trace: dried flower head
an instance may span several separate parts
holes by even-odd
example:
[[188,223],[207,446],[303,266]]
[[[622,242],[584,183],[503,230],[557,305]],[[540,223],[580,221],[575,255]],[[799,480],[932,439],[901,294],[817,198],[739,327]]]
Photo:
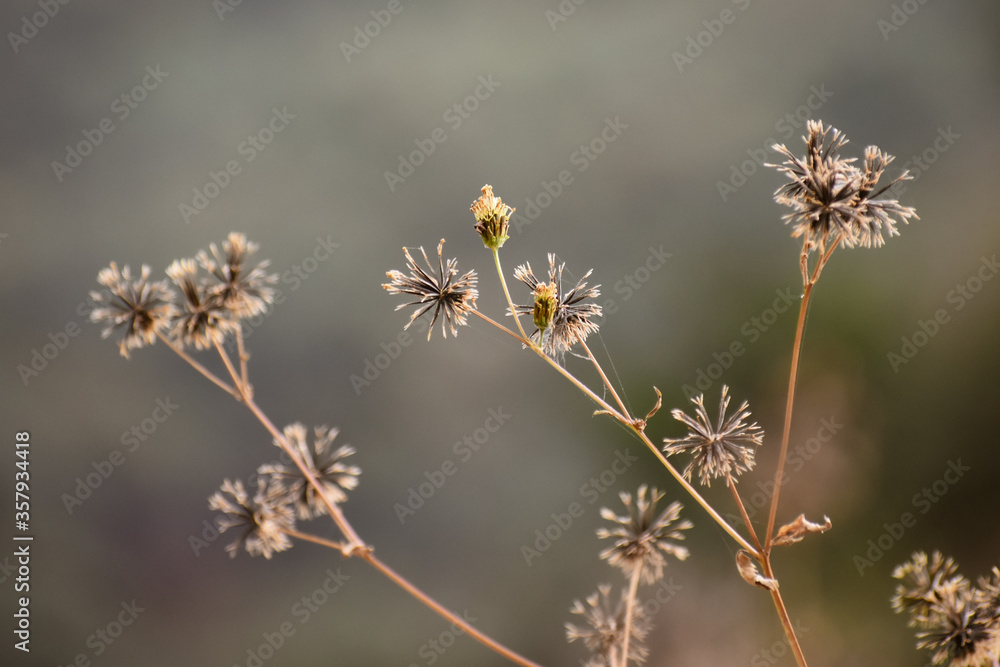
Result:
[[[308,430],[302,423],[295,423],[285,427],[284,434],[286,440],[320,484],[327,499],[333,504],[347,502],[347,491],[356,488],[361,470],[356,466],[345,464],[343,460],[355,453],[355,449],[347,444],[333,450],[331,446],[339,431],[323,426],[315,427],[312,445],[307,440]],[[264,464],[258,470],[259,474],[272,476],[282,482],[299,519],[307,520],[328,513],[327,507],[296,464]]]
[[540,344],[547,355],[555,359],[561,359],[575,343],[585,341],[590,334],[599,331],[599,325],[590,319],[602,316],[602,307],[593,303],[580,303],[586,299],[597,298],[600,294],[600,284],[589,288],[585,282],[593,270],[588,271],[568,293],[563,290],[562,278],[565,262],[556,266],[556,256],[551,252],[548,256],[549,262],[548,283],[540,282],[534,275],[529,263],[516,267],[514,276],[531,289],[534,299],[532,305],[514,306],[517,314],[531,314],[537,329],[530,337]]
[[475,229],[481,236],[485,246],[493,250],[499,249],[509,237],[509,217],[516,209],[510,207],[503,203],[501,199],[493,194],[492,185],[483,185],[481,197],[474,201],[471,208],[476,220]]
[[137,349],[155,342],[157,332],[167,327],[175,312],[174,300],[176,296],[165,281],[149,281],[150,268],[143,264],[139,278],[134,279],[128,264],[121,271],[113,261],[108,268],[101,269],[97,281],[107,289],[102,292],[93,291],[89,294],[95,306],[89,316],[92,322],[103,324],[102,338],[107,338],[117,329],[123,329],[123,334],[119,344],[120,353],[128,359],[130,349]]
[[222,344],[226,337],[235,334],[238,330],[238,324],[229,309],[224,306],[220,297],[204,287],[197,279],[198,268],[194,260],[190,259],[175,260],[165,271],[184,295],[184,305],[182,311],[174,317],[172,334],[182,345],[192,345],[197,349],[206,349],[215,344]]
[[879,246],[884,243],[883,230],[887,236],[898,235],[897,220],[904,222],[917,217],[914,208],[901,206],[896,200],[880,200],[876,199],[897,182],[913,178],[906,172],[876,191],[876,187],[886,167],[894,158],[873,146],[866,147],[863,170],[854,166],[855,158],[841,158],[840,149],[849,141],[839,130],[826,126],[820,121],[807,121],[807,153],[804,158],[798,158],[782,143],[772,147],[787,158],[781,165],[768,164],[784,174],[791,180],[775,192],[775,201],[792,208],[793,212],[782,218],[793,225],[793,238],[803,236],[806,250],[816,249],[822,254],[829,243],[837,240],[848,247],[860,245],[866,247]]
[[251,498],[241,481],[225,480],[220,490],[209,498],[209,508],[225,513],[216,523],[220,534],[232,528],[241,528],[242,531],[237,540],[226,546],[226,551],[234,558],[242,545],[250,555],[262,555],[268,559],[275,553],[291,548],[291,542],[285,530],[294,529],[294,514],[291,506],[287,501],[287,495],[279,480],[265,476],[259,476],[257,493]]
[[392,282],[381,285],[391,294],[410,294],[416,296],[418,300],[397,306],[396,310],[409,306],[418,306],[404,329],[408,328],[419,317],[433,308],[434,312],[428,331],[428,341],[438,316],[443,313],[442,322],[442,336],[447,337],[446,327],[450,329],[453,336],[457,336],[456,325],[467,325],[466,315],[475,309],[478,296],[476,272],[470,271],[458,277],[457,259],[442,260],[444,238],[438,245],[439,268],[435,277],[435,271],[422,247],[419,248],[430,271],[430,273],[419,267],[407,248],[403,248],[410,274],[406,275],[396,269],[386,272]]
[[996,619],[1000,619],[1000,568],[994,566],[992,569],[992,575],[990,578],[982,577],[978,577],[978,587],[982,594],[980,605],[983,615]]
[[933,664],[953,667],[979,667],[986,664],[994,664],[1000,649],[1000,629],[996,619],[983,614],[979,604],[981,592],[971,586],[967,580],[961,577],[955,577],[937,587],[935,591],[938,599],[926,624],[927,629],[917,633],[917,648],[925,648],[933,652]]
[[656,505],[665,495],[657,489],[641,485],[634,500],[631,493],[621,492],[619,496],[628,513],[621,517],[608,508],[601,508],[601,517],[615,523],[613,529],[601,528],[596,531],[599,538],[614,538],[614,544],[599,555],[603,559],[607,559],[610,564],[623,570],[627,576],[639,575],[643,583],[653,583],[661,579],[668,555],[683,561],[689,556],[688,549],[675,543],[685,538],[681,531],[692,528],[693,524],[687,520],[679,521],[682,505],[676,500],[657,516]]
[[[618,664],[625,637],[625,624],[627,609],[627,599],[624,590],[617,605],[613,607],[610,600],[611,585],[598,586],[598,591],[587,597],[585,604],[576,599],[570,612],[582,616],[589,627],[581,627],[566,622],[567,641],[571,642],[580,638],[591,653],[591,659],[585,663],[588,667],[611,667]],[[634,605],[629,643],[628,660],[637,663],[644,662],[648,655],[648,650],[643,643],[651,628],[651,623],[642,605]]]
[[940,551],[934,551],[930,558],[923,552],[915,552],[910,560],[896,567],[892,573],[893,577],[901,581],[897,586],[895,595],[891,599],[892,608],[898,613],[905,611],[911,614],[910,627],[927,621],[939,599],[937,591],[948,582],[962,577],[956,574],[959,567],[951,557],[945,557]]
[[196,257],[200,265],[218,280],[218,284],[208,287],[207,293],[210,298],[216,298],[223,307],[228,309],[238,318],[250,317],[264,312],[267,306],[273,302],[275,290],[270,286],[278,281],[278,275],[264,272],[271,262],[264,260],[251,269],[245,267],[246,260],[258,250],[258,244],[251,242],[241,233],[232,232],[223,243],[222,252],[213,242],[209,247],[209,251],[199,251]]
[[687,426],[689,430],[685,437],[675,439],[665,438],[664,452],[669,456],[684,452],[692,452],[693,458],[684,471],[684,476],[690,480],[694,469],[698,470],[700,482],[708,487],[712,478],[735,476],[753,468],[755,461],[755,448],[762,444],[764,434],[762,429],[757,423],[747,424],[745,420],[751,416],[745,400],[733,415],[725,417],[730,400],[728,386],[724,385],[722,389],[717,420],[714,427],[708,416],[704,404],[704,394],[691,399],[696,407],[694,419],[677,408],[672,411],[673,417]]

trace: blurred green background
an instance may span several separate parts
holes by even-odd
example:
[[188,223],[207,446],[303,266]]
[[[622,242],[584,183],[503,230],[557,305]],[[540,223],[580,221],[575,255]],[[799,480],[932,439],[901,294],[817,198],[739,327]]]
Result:
[[[943,549],[973,579],[997,563],[998,280],[990,280],[1000,240],[996,203],[1000,43],[996,2],[557,2],[296,2],[4,2],[2,201],[0,272],[4,365],[0,418],[7,443],[0,510],[5,535],[13,535],[14,432],[31,431],[32,654],[12,651],[13,578],[9,546],[3,552],[4,664],[69,665],[81,655],[95,665],[241,665],[287,621],[295,631],[263,665],[508,665],[464,636],[451,643],[446,623],[361,563],[303,544],[270,560],[228,557],[219,538],[195,553],[190,541],[213,517],[206,500],[225,478],[245,477],[276,454],[264,429],[242,408],[159,344],[126,361],[85,317],[88,291],[109,261],[163,268],[237,229],[258,243],[278,274],[283,300],[249,335],[257,401],[275,422],[336,425],[365,473],[345,512],[382,559],[494,637],[543,665],[573,665],[586,654],[563,635],[572,601],[621,576],[598,559],[598,509],[641,482],[659,486],[686,504],[692,557],[667,569],[677,591],[655,616],[650,665],[792,665],[769,597],[738,578],[733,544],[625,432],[599,417],[579,392],[501,333],[475,321],[456,338],[393,347],[407,318],[380,286],[389,268],[403,268],[402,245],[432,247],[447,237],[446,254],[480,273],[480,308],[499,319],[505,307],[489,254],[474,233],[468,208],[486,182],[522,215],[502,254],[508,270],[556,251],[576,278],[592,267],[609,312],[593,345],[633,410],[646,412],[659,386],[666,407],[648,428],[655,440],[684,433],[667,409],[689,406],[681,387],[711,372],[710,406],[725,381],[768,433],[756,470],[741,481],[748,498],[769,478],[778,449],[795,315],[770,311],[780,293],[799,298],[798,248],[771,197],[782,177],[758,165],[772,140],[802,152],[803,119],[820,118],[846,132],[851,156],[872,143],[899,157],[887,173],[915,172],[899,199],[921,215],[882,249],[838,251],[819,282],[808,322],[792,440],[806,455],[782,495],[781,518],[830,516],[835,528],[775,557],[782,589],[812,666],[925,665],[904,618],[891,613],[892,568],[917,549]],[[458,468],[415,514],[400,521],[394,508],[449,459]],[[530,566],[521,551],[575,501],[585,509]],[[470,457],[460,458],[454,444],[482,428],[491,408],[511,415]],[[948,317],[905,364],[888,361],[941,308]],[[117,450],[122,461],[80,505],[65,500]],[[304,620],[299,603],[324,584],[330,570],[343,585]],[[585,489],[620,455],[639,459],[598,494]],[[142,610],[111,644],[96,637],[132,602]],[[145,422],[156,427],[131,452],[122,436]],[[917,520],[900,535],[885,537],[905,511]],[[725,514],[733,511],[724,487],[707,491]],[[352,382],[371,363],[385,366],[370,384]],[[859,570],[859,561],[881,537],[884,554]],[[150,421],[159,400],[177,405],[162,423]],[[589,366],[571,357],[566,365],[595,387]],[[969,469],[953,484],[938,481],[958,462]],[[824,420],[838,424],[833,439],[816,440]],[[307,528],[333,538],[334,527],[320,520]],[[745,344],[741,357],[724,355],[735,341]]]

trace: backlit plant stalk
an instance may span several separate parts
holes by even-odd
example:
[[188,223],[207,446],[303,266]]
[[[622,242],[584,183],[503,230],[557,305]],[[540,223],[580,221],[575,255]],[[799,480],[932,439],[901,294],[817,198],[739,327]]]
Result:
[[[339,507],[356,484],[361,469],[344,462],[355,450],[347,445],[333,450],[331,446],[337,432],[324,426],[315,428],[311,444],[306,426],[292,423],[281,432],[254,401],[240,320],[262,313],[273,301],[277,275],[265,273],[266,261],[249,270],[243,263],[258,248],[241,234],[231,233],[220,251],[214,244],[193,259],[175,261],[166,271],[181,294],[182,301],[166,281],[149,281],[150,269],[144,265],[136,278],[127,266],[120,270],[115,263],[100,272],[98,280],[106,291],[90,293],[95,304],[90,319],[105,325],[103,337],[120,332],[119,350],[127,358],[131,351],[161,341],[207,379],[247,406],[293,463],[291,467],[276,462],[258,467],[258,487],[248,490],[241,481],[225,480],[220,491],[210,497],[210,508],[220,511],[219,533],[238,528],[241,536],[225,548],[233,558],[242,546],[249,554],[268,557],[292,547],[291,537],[337,550],[345,557],[359,557],[413,597],[504,658],[525,667],[540,666],[504,646],[428,596],[374,555],[373,548],[363,541]],[[298,531],[295,519],[306,520],[329,514],[343,537],[341,542]],[[189,350],[216,350],[230,380],[220,378],[189,354]],[[223,346],[229,339],[236,342],[238,358],[236,364]],[[474,298],[475,290],[469,287],[465,294]]]
[[[784,604],[771,563],[772,547],[795,543],[809,533],[823,532],[831,527],[829,519],[817,524],[800,517],[776,530],[775,525],[790,436],[796,382],[806,318],[814,286],[836,248],[880,247],[887,236],[898,235],[897,224],[917,217],[914,209],[881,197],[894,183],[911,178],[907,172],[880,188],[876,187],[892,157],[873,146],[866,148],[862,166],[855,166],[856,158],[843,158],[839,151],[848,141],[839,131],[812,120],[807,125],[807,155],[800,159],[782,144],[773,148],[788,159],[775,167],[790,180],[775,193],[776,201],[794,210],[783,218],[793,226],[792,236],[804,240],[799,261],[804,288],[793,346],[785,417],[766,532],[758,537],[736,486],[736,476],[754,467],[754,454],[764,435],[757,423],[747,423],[750,413],[745,401],[730,415],[728,387],[723,387],[716,421],[710,420],[702,396],[695,397],[695,418],[674,409],[673,415],[690,429],[684,438],[665,439],[663,452],[645,435],[646,424],[661,407],[659,390],[654,408],[642,419],[631,415],[586,343],[587,336],[598,331],[595,319],[601,315],[601,306],[589,301],[600,295],[599,286],[587,287],[588,272],[569,290],[563,285],[563,265],[550,253],[547,281],[537,278],[528,263],[518,266],[513,275],[531,290],[532,303],[516,306],[507,287],[498,252],[508,238],[508,221],[513,209],[503,204],[487,184],[472,207],[478,233],[493,256],[510,315],[515,318],[516,333],[477,310],[474,296],[459,286],[474,284],[475,271],[458,277],[457,260],[442,261],[442,242],[438,247],[438,277],[431,281],[404,247],[411,275],[390,271],[386,291],[413,295],[416,300],[398,307],[417,306],[410,322],[433,308],[432,326],[440,314],[443,333],[457,334],[456,325],[465,325],[471,313],[515,338],[578,388],[599,407],[596,413],[611,416],[638,437],[677,481],[741,547],[736,564],[745,581],[769,590],[798,665],[805,667],[805,658]],[[714,509],[689,482],[696,471],[703,486],[720,477],[726,480],[749,535],[749,542]],[[614,407],[565,368],[565,355],[578,345],[595,368],[605,389],[614,398]],[[625,666],[630,658],[628,648],[630,633],[624,632],[624,651],[593,663]],[[666,458],[681,452],[694,455],[683,476]],[[519,315],[530,315],[536,331],[527,336]],[[634,581],[625,599],[635,599]],[[624,614],[625,625],[631,625],[632,614]],[[595,615],[598,597],[590,605]]]

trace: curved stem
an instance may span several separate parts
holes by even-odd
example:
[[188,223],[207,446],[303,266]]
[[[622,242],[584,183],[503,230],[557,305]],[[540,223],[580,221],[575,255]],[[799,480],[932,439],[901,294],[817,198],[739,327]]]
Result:
[[500,644],[468,623],[459,615],[453,613],[428,596],[376,557],[371,550],[358,554],[365,560],[393,582],[405,590],[411,595],[478,641],[505,658],[524,667],[541,667],[535,663]]
[[626,605],[626,615],[623,633],[624,637],[620,663],[621,667],[628,667],[628,662],[629,648],[632,630],[632,625],[637,591],[642,567],[636,567],[632,573]]
[[804,284],[792,353],[792,357],[781,446],[778,462],[774,478],[774,494],[772,495],[765,541],[764,554],[769,553],[774,535],[774,527],[781,487],[787,455],[793,411],[795,390],[806,316],[813,288],[817,281],[823,268],[839,245],[841,240],[839,236],[825,251],[818,260],[810,277],[806,280],[807,254],[803,250],[802,265]]
[[758,552],[762,554],[764,550],[761,544],[754,528],[751,523],[743,502],[737,490],[735,481],[731,474],[727,474],[727,483],[734,497],[736,503],[740,511],[743,520],[753,540]]

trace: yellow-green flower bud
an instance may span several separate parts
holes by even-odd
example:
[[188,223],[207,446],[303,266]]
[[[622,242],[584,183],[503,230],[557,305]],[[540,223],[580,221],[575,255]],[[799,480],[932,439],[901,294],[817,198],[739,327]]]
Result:
[[539,331],[543,331],[550,327],[558,306],[557,289],[555,283],[539,283],[534,292],[533,322]]

